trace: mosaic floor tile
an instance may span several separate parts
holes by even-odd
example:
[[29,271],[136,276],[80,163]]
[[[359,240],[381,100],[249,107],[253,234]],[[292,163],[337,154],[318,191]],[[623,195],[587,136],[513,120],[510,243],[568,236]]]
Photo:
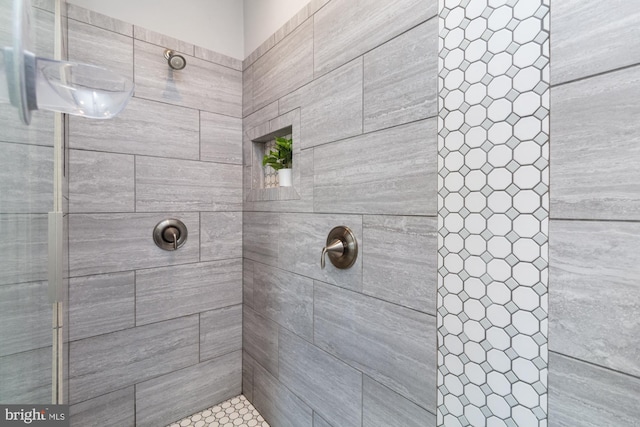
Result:
[[249,401],[243,395],[239,395],[226,401],[178,421],[167,426],[168,427],[270,427],[269,425]]

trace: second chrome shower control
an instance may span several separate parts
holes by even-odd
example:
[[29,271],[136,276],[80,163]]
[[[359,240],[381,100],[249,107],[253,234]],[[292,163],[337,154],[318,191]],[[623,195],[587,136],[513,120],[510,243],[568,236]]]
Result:
[[171,251],[177,250],[185,244],[188,236],[188,232],[185,224],[181,221],[177,219],[167,219],[158,223],[155,227],[153,233],[154,241],[158,247],[164,250]]
[[325,257],[328,256],[332,264],[339,269],[348,269],[355,263],[358,253],[358,245],[354,234],[347,226],[339,226],[332,229],[329,233],[325,246],[322,250],[321,257],[321,268],[325,269]]

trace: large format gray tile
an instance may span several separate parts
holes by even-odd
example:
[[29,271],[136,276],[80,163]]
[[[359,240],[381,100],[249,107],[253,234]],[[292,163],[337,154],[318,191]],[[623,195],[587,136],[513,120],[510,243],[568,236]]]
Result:
[[195,50],[194,56],[201,59],[231,68],[235,70],[242,71],[242,61],[238,59],[207,49],[203,48],[199,46],[195,46]]
[[313,20],[308,20],[260,58],[252,65],[253,81],[253,109],[259,109],[309,82],[313,79]]
[[[69,221],[69,260],[71,276],[78,276],[156,267],[197,262],[199,255],[199,217],[197,213],[157,213],[141,214],[137,213],[121,214],[71,214]],[[165,251],[156,246],[151,235],[156,224],[168,218],[181,219],[187,227],[189,233],[187,242],[177,251]]]
[[328,422],[318,415],[318,413],[314,412],[313,421],[313,427],[333,427]]
[[278,260],[278,241],[280,233],[280,215],[273,213],[251,212],[244,212],[243,217],[243,257],[269,265],[277,266]]
[[205,312],[200,314],[200,360],[202,361],[224,355],[235,351],[242,350],[242,304]]
[[323,74],[375,47],[427,19],[436,15],[438,2],[431,0],[401,0],[392,2],[385,0],[372,0],[365,2],[346,0],[333,0],[317,12],[314,17],[314,57],[315,75]]
[[315,183],[314,188],[314,211],[319,212],[334,212],[380,214],[419,215],[435,215],[437,202],[436,119],[431,119],[368,134],[314,148]]
[[436,400],[436,323],[434,317],[353,292],[316,282],[314,298],[314,343],[320,347],[342,359],[393,390],[416,403],[435,412]]
[[436,306],[437,270],[437,219],[420,217],[380,216],[363,216],[363,237],[367,244],[362,254],[363,260],[363,293],[405,306],[435,315]]
[[0,104],[0,127],[3,131],[0,135],[0,141],[34,145],[50,146],[54,146],[54,113],[40,110],[33,112],[30,126],[22,124],[19,118],[17,109],[9,104]]
[[260,313],[293,332],[311,341],[313,337],[313,279],[291,273],[287,271],[255,263],[253,278],[253,308]]
[[155,100],[235,117],[242,117],[242,72],[193,57],[187,57],[187,66],[183,70],[175,71],[168,67],[164,54],[164,47],[159,46],[135,40],[134,44],[135,58],[135,70],[136,96],[143,98]]
[[147,270],[140,270],[136,272],[136,325],[141,325],[234,305],[242,303],[242,259],[234,259],[169,267],[164,267]]
[[553,60],[552,85],[595,74],[640,62],[640,28],[637,24],[640,19],[640,11],[632,1],[617,0],[612,2],[603,2],[595,0],[568,0],[554,3],[550,16],[553,35],[550,41]]
[[[251,66],[243,71],[243,86],[242,84],[243,92],[243,117],[248,117],[254,110],[253,105],[253,67]],[[275,104],[277,110],[277,100]]]
[[[70,61],[85,63],[103,67],[131,80],[133,79],[133,39],[129,37],[71,19],[68,22],[68,57]],[[95,48],[99,45],[99,49]]]
[[[274,102],[258,110],[247,116],[243,120],[243,130],[246,132],[250,130],[259,125],[264,124],[270,120],[274,119],[279,116],[279,101],[274,101]],[[248,160],[246,157],[244,161]]]
[[332,424],[339,427],[348,426],[361,426],[362,374],[334,357],[293,334],[281,329],[280,338],[280,368],[279,379],[288,388]]
[[249,401],[253,401],[253,382],[255,366],[258,364],[247,352],[243,350],[242,355],[242,393]]
[[8,143],[0,143],[0,213],[46,213],[53,210],[54,153],[52,148],[40,146]]
[[255,262],[245,258],[243,261],[243,304],[253,308],[254,282],[254,266]]
[[[365,249],[365,242],[363,236],[362,217],[353,215],[326,214],[302,214],[286,213],[281,215],[281,227],[279,235],[279,267],[295,273],[347,288],[359,291],[362,289],[362,269],[363,261],[362,254]],[[335,226],[346,226],[352,230],[358,243],[358,256],[353,266],[348,269],[337,269],[327,258],[325,269],[321,269],[320,260],[322,249],[326,244],[327,235]]]
[[52,307],[48,299],[48,282],[41,282],[25,283],[0,286],[0,313],[2,313],[2,320],[0,324],[0,356],[23,352],[51,345],[52,339]]
[[215,163],[148,157],[136,157],[136,208],[137,212],[154,211],[189,211],[242,210],[242,166]]
[[392,426],[413,427],[436,426],[436,416],[412,402],[366,376],[364,376],[363,385],[363,427],[383,427]]
[[70,403],[73,404],[99,396],[175,370],[198,363],[198,316],[196,315],[89,338],[71,343],[69,351],[69,375]]
[[203,161],[237,164],[242,164],[242,119],[240,118],[225,116],[204,111],[200,113],[200,159]]
[[135,427],[135,396],[134,387],[132,386],[74,405],[70,405],[71,427]]
[[279,110],[281,114],[301,107],[301,148],[308,148],[328,142],[353,136],[362,133],[363,101],[363,60],[359,58],[318,79],[287,96],[283,97],[279,102]]
[[131,37],[133,37],[133,25],[93,11],[70,3],[67,3],[67,13],[69,18],[72,19],[96,26],[103,29],[115,32]]
[[636,119],[640,113],[640,66],[556,87],[551,92],[551,132],[554,141],[550,147],[552,193],[551,191],[551,215],[555,218],[596,219],[640,219],[640,169],[630,160],[640,156],[640,122]]
[[52,400],[52,346],[8,356],[0,357],[0,400],[0,404],[49,404]]
[[436,19],[432,19],[427,22],[378,47],[364,56],[364,131],[366,132],[430,117],[437,115],[437,98],[438,28]]
[[155,156],[190,159],[198,159],[199,153],[199,116],[197,110],[136,98],[132,98],[124,111],[114,119],[97,121],[78,117],[71,117],[69,128],[69,144],[71,148]]
[[3,255],[0,259],[0,285],[17,283],[42,281],[47,279],[48,265],[48,220],[47,215],[24,215],[0,214],[0,235],[4,236],[0,242],[0,251]]
[[136,385],[136,426],[157,427],[193,414],[214,404],[240,394],[242,386],[241,381],[241,370],[242,358],[240,350],[221,357],[204,362]]
[[265,368],[276,377],[278,376],[279,329],[277,324],[260,315],[250,308],[245,306],[243,309],[243,350],[247,352],[257,362]]
[[255,368],[254,379],[253,404],[260,413],[270,425],[286,427],[313,427],[312,409],[308,406],[264,369],[257,365]]
[[89,212],[93,213],[104,212],[133,212],[135,207],[135,181],[134,156],[128,155],[105,153],[77,150],[69,150],[69,208],[70,212]]
[[640,334],[640,320],[637,315],[640,298],[640,253],[637,248],[640,231],[640,224],[623,222],[552,221],[550,227],[550,276],[552,293],[549,298],[550,312],[550,349],[574,357],[635,375],[640,376],[639,348],[637,338]]
[[548,419],[550,427],[597,427],[606,426],[635,427],[640,419],[640,407],[637,403],[640,395],[640,379],[611,371],[554,353],[549,353],[549,414]]
[[88,276],[69,279],[69,339],[76,340],[133,327],[135,323],[135,283],[134,272],[124,272],[93,276]]
[[207,261],[221,259],[239,258],[242,257],[242,212],[201,212],[200,217],[201,222],[200,251],[201,261]]

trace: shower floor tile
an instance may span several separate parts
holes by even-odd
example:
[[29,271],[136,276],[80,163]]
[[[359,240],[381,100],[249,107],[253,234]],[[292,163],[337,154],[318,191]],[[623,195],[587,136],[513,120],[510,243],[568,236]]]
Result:
[[171,424],[166,427],[269,427],[269,425],[249,401],[242,395],[240,395]]

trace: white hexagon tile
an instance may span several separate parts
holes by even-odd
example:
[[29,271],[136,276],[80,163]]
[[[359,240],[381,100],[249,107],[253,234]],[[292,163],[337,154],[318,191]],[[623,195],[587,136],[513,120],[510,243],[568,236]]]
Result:
[[269,425],[250,402],[242,394],[228,400],[171,424],[166,427],[269,427]]
[[438,426],[547,426],[547,321],[549,138],[549,0],[440,0],[439,111],[439,194],[438,371]]

